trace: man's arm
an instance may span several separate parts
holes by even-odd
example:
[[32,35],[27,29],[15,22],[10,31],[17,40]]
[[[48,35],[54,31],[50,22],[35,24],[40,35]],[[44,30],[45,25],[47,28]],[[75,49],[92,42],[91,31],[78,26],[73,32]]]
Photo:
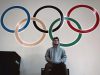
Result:
[[50,58],[50,50],[48,49],[45,55],[45,59],[48,63],[52,63],[52,60]]
[[61,62],[64,63],[66,62],[66,58],[67,58],[65,50],[63,50],[62,55]]

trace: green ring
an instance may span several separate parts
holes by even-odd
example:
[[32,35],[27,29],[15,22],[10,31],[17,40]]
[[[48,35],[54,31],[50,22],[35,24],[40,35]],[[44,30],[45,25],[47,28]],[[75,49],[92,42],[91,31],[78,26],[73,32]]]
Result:
[[[66,47],[71,46],[75,44],[81,39],[82,35],[80,32],[76,40],[70,43],[66,44],[60,43],[60,46]],[[60,18],[59,18],[55,20],[51,25],[49,29],[49,35],[51,40],[53,40],[52,29],[56,22],[60,21]],[[64,17],[65,20],[69,20],[75,23],[79,29],[82,29],[80,25],[77,21],[73,19],[68,17]]]

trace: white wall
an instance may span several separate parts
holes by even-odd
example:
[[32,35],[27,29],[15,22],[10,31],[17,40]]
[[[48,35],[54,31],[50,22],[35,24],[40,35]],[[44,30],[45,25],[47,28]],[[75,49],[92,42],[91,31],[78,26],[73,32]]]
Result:
[[[64,47],[65,50],[68,57],[67,60],[66,65],[70,70],[70,75],[100,75],[100,52],[100,27],[100,23],[99,26],[93,31],[92,32],[83,34],[82,38],[81,39],[78,43],[73,46],[69,47]],[[46,36],[43,41],[39,44],[33,47],[28,48],[26,47],[21,46],[17,41],[16,43],[15,35],[14,33],[10,33],[4,30],[0,24],[0,50],[3,51],[16,51],[21,57],[22,58],[20,72],[21,70],[21,75],[40,75],[41,71],[41,68],[44,67],[44,66],[46,62],[44,56],[47,49],[48,48],[51,46],[51,41],[48,34],[46,34]],[[32,17],[34,13],[39,7],[47,5],[53,5],[59,8],[63,13],[65,17],[69,9],[75,5],[80,4],[84,4],[89,5],[97,9],[100,14],[100,1],[98,0],[0,0],[0,16],[2,15],[3,11],[9,7],[16,5],[20,5],[26,8],[27,8],[30,13],[31,17]],[[96,21],[95,17],[91,11],[84,8],[79,8],[71,14],[71,17],[74,18],[81,24],[82,28],[83,29],[87,29],[92,26],[95,22]],[[68,24],[67,26],[65,21],[63,25],[58,31],[57,31],[54,33],[53,34],[59,37],[61,42],[67,43],[71,42],[76,39],[76,38],[78,34],[79,33],[75,32],[68,27]],[[14,9],[16,10],[12,10],[7,13],[5,19],[4,17],[5,23],[9,28],[14,29],[15,29],[16,23],[21,20],[27,17],[26,16],[25,12],[23,15],[23,11],[22,11],[18,9]],[[56,18],[60,17],[56,10],[50,9],[44,9],[46,10],[42,10],[38,13],[37,17],[45,23],[47,29],[48,29],[50,25]],[[27,41],[33,41],[37,39],[37,38],[41,36],[41,32],[40,32],[37,30],[36,30],[31,21],[28,27],[21,33],[20,34],[23,39]]]

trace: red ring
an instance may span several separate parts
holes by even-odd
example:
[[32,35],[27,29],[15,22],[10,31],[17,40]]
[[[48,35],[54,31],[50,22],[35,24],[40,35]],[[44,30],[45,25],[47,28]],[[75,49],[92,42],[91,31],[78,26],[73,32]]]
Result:
[[67,20],[67,22],[70,28],[75,31],[81,33],[87,33],[93,31],[99,24],[100,19],[99,16],[98,12],[97,12],[95,8],[94,10],[94,8],[87,5],[77,5],[73,7],[68,11],[67,16],[69,17],[72,11],[77,8],[82,7],[88,8],[89,9],[93,11],[94,14],[95,12],[96,18],[97,19],[95,25],[91,28],[87,30],[82,30],[74,28],[71,24],[70,21]]

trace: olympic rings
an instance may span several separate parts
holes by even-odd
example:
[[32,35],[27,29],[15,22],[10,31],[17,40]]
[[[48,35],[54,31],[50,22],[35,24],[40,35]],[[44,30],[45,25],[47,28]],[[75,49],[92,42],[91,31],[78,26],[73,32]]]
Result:
[[[15,34],[17,41],[21,44],[28,47],[37,45],[38,44],[43,40],[46,35],[44,32],[42,36],[38,41],[30,43],[29,43],[22,41],[18,33],[19,26],[22,26],[20,25],[28,19],[23,19],[22,21],[18,22],[16,27]],[[40,20],[34,17],[30,19],[33,20],[37,21],[42,25],[43,29],[47,30],[46,29],[46,28],[43,22]]]
[[[76,40],[71,43],[67,44],[60,43],[60,46],[62,46],[66,47],[71,46],[75,44],[79,41],[82,36],[83,35],[79,33],[79,34]],[[55,20],[51,25],[49,29],[49,35],[51,39],[52,40],[53,40],[52,29],[55,23],[59,21],[61,19],[59,18]],[[68,20],[69,20],[73,22],[77,25],[80,30],[81,28],[81,27],[79,23],[75,20],[71,18],[66,17],[63,19]]]
[[95,25],[91,28],[87,30],[82,30],[74,28],[71,24],[70,21],[67,20],[67,22],[70,28],[75,31],[81,33],[87,33],[93,31],[99,24],[100,19],[99,16],[98,12],[97,12],[95,8],[94,10],[94,8],[87,5],[77,5],[73,7],[72,7],[67,14],[68,18],[70,16],[71,12],[75,9],[80,7],[84,7],[89,9],[93,11],[94,14],[95,12],[96,18],[97,19]]
[[12,9],[17,8],[21,9],[25,11],[27,15],[27,19],[28,18],[26,23],[25,26],[24,26],[20,29],[18,30],[20,31],[24,30],[28,25],[30,21],[30,15],[27,9],[21,6],[13,6],[9,8],[4,11],[1,17],[1,24],[4,29],[9,32],[14,33],[14,30],[8,29],[5,25],[3,21],[5,15],[8,11]]
[[[27,9],[21,6],[14,6],[10,7],[4,11],[1,17],[1,24],[3,28],[7,31],[11,33],[14,33],[15,31],[15,36],[17,40],[21,45],[29,47],[34,46],[38,44],[43,40],[46,35],[46,33],[49,33],[50,38],[52,41],[53,37],[52,32],[53,32],[59,29],[62,25],[64,20],[67,20],[67,23],[70,28],[75,31],[79,33],[78,37],[72,42],[67,44],[61,43],[60,42],[60,46],[67,47],[74,45],[81,39],[82,35],[82,33],[87,33],[92,31],[97,28],[98,24],[99,26],[100,18],[98,12],[93,7],[86,5],[77,5],[73,7],[68,11],[67,16],[68,17],[64,17],[63,14],[60,9],[54,6],[48,5],[44,6],[43,6],[38,9],[34,14],[32,18],[30,18],[30,14]],[[96,16],[96,21],[93,27],[87,30],[82,30],[81,26],[80,25],[77,21],[72,18],[70,18],[70,16],[71,12],[75,9],[80,7],[82,7],[87,8],[93,11],[93,12]],[[27,15],[27,19],[23,19],[23,20],[18,22],[15,30],[8,29],[4,23],[4,17],[7,12],[12,9],[15,9],[13,8],[18,8],[23,10]],[[34,25],[36,29],[44,33],[43,34],[42,36],[38,41],[30,43],[23,41],[20,37],[18,33],[19,32],[23,30],[27,27],[30,22],[30,20],[32,20]],[[57,19],[53,22],[52,23],[49,29],[50,30],[46,30],[46,28],[43,22],[36,18],[37,13],[41,10],[45,8],[52,8],[58,11],[60,15],[60,18]],[[54,29],[52,29],[55,23],[57,22],[60,21],[60,24]],[[74,28],[70,22],[71,21],[73,22],[77,25],[78,29]],[[39,27],[38,26],[35,21],[37,21],[42,25],[43,29],[42,29]],[[27,20],[26,24],[20,29],[19,28],[23,22],[25,22]]]
[[[52,8],[56,10],[60,13],[61,19],[60,24],[58,25],[59,26],[54,29],[53,28],[53,32],[59,29],[63,23],[63,14],[60,9],[54,6],[48,5],[46,6],[41,7],[34,13],[33,17],[36,17],[37,13],[41,10],[45,8]],[[49,32],[47,30],[43,30],[37,26],[36,22],[34,20],[33,23],[36,28],[37,29],[42,32],[47,33]]]

